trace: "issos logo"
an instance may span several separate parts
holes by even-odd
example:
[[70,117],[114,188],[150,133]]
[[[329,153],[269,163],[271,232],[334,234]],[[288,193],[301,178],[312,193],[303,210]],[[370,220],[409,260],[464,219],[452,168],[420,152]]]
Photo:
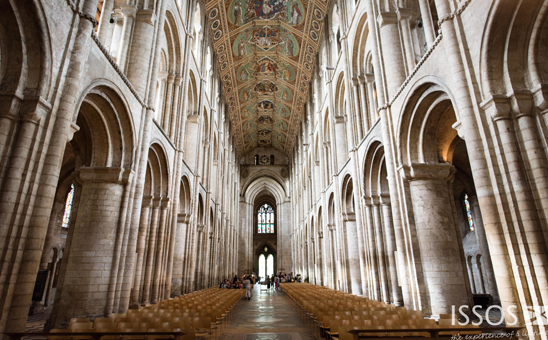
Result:
[[[524,313],[524,317],[525,325],[548,325],[548,319],[547,314],[548,308],[545,306],[527,306],[527,309]],[[491,310],[499,310],[501,316],[499,320],[494,320],[491,318],[485,318],[485,320],[489,325],[494,326],[501,325],[504,321],[504,310],[499,306],[494,305],[487,308],[485,315],[490,315]],[[507,314],[510,320],[506,320],[506,326],[514,326],[518,325],[519,321],[516,314],[518,307],[514,305],[510,305],[507,309]],[[458,308],[459,315],[463,317],[465,321],[461,322],[453,319],[453,326],[457,323],[462,326],[470,324],[470,318],[468,315],[470,307],[467,305],[463,305]],[[478,319],[478,321],[471,322],[472,325],[479,325],[483,323],[485,317],[479,314],[480,305],[476,305],[472,307],[472,312]],[[452,315],[456,314],[457,307],[453,305],[452,308]]]

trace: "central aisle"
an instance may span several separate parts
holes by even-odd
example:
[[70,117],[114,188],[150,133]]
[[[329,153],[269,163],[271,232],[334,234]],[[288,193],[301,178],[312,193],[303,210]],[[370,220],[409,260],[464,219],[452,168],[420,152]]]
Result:
[[315,338],[294,308],[289,298],[283,291],[260,292],[260,285],[255,285],[252,300],[241,300],[236,307],[226,328],[223,329],[223,335],[221,340],[311,340]]

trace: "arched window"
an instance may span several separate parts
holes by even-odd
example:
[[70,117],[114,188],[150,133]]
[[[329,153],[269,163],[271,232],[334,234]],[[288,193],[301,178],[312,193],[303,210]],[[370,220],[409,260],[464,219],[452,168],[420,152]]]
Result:
[[266,276],[266,259],[264,254],[261,254],[259,257],[259,272],[258,274],[259,276],[263,281]]
[[264,204],[259,208],[258,215],[258,233],[265,234],[274,233],[274,211],[272,207],[268,204]]
[[65,206],[63,218],[62,223],[62,228],[68,228],[69,224],[70,216],[73,202],[74,194],[74,186],[72,183],[71,188],[71,189],[67,196]]
[[465,192],[463,200],[464,201],[464,205],[466,212],[468,222],[470,230],[473,231],[475,230],[475,225],[473,219],[471,208],[468,198],[468,196]]

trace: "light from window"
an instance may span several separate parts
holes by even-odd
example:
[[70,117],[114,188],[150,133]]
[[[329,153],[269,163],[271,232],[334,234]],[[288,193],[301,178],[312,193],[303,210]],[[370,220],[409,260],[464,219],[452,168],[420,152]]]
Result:
[[262,234],[269,233],[274,233],[274,213],[273,209],[270,205],[266,204],[260,207],[258,214],[258,233]]
[[266,276],[266,259],[264,254],[261,254],[259,257],[259,274],[258,274],[261,279],[264,280]]
[[272,254],[270,254],[267,256],[266,263],[266,275],[271,276],[274,274],[274,258]]
[[74,186],[72,183],[71,188],[71,189],[67,196],[62,223],[62,227],[64,228],[68,228],[69,224],[70,216],[73,202],[74,194]]
[[473,231],[475,230],[475,227],[472,215],[471,207],[468,199],[468,195],[466,193],[464,196],[464,201],[467,217],[470,230]]

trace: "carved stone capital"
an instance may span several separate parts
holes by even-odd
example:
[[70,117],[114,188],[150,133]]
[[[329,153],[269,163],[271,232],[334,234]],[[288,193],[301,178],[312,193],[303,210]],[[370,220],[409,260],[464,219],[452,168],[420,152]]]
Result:
[[401,166],[398,170],[401,176],[406,179],[410,181],[419,180],[451,180],[455,174],[456,170],[454,166],[450,164],[443,163],[435,164],[415,163],[410,166]]
[[145,208],[145,207],[150,208],[152,204],[153,197],[149,195],[150,196],[144,196],[142,202],[142,207]]
[[397,13],[398,19],[398,20],[402,21],[403,20],[407,20],[411,18],[413,14],[413,12],[411,9],[405,8],[399,8]]
[[504,95],[494,95],[489,98],[481,103],[480,105],[484,111],[492,117],[495,121],[503,119],[511,119],[512,109],[508,97]]
[[154,26],[155,20],[156,20],[156,16],[153,10],[146,10],[142,9],[137,11],[136,18],[137,21],[143,22],[152,26]]
[[137,13],[137,7],[134,5],[122,5],[120,6],[122,15],[125,17],[135,18]]
[[396,24],[398,21],[398,17],[396,13],[390,12],[383,12],[378,15],[377,20],[378,23],[381,28],[387,25]]

